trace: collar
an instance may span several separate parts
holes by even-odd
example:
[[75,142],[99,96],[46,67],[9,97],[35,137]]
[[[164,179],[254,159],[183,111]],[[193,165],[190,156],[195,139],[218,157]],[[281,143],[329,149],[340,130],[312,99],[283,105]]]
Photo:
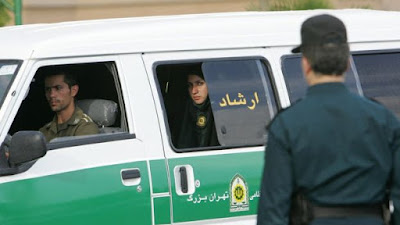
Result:
[[57,124],[57,117],[56,115],[54,116],[52,121],[50,124],[50,128],[49,128],[52,132],[56,133],[59,131],[67,129],[69,125],[75,125],[79,123],[80,119],[79,117],[83,114],[83,112],[79,107],[75,107],[74,113],[72,115],[66,122],[61,124]]
[[203,111],[203,112],[208,110],[210,104],[209,97],[207,97],[205,101],[201,104],[199,104],[199,105],[195,103],[192,100],[192,103],[195,109],[200,110],[198,111]]
[[327,82],[329,83],[324,83],[318,84],[308,87],[307,92],[307,96],[318,94],[327,94],[338,93],[342,92],[347,91],[347,89],[344,84],[345,83],[339,82]]

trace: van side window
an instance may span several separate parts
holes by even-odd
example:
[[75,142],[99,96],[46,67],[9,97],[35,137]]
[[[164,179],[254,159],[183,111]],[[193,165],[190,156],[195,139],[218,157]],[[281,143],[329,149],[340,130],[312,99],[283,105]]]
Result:
[[[277,106],[274,93],[269,74],[268,68],[264,62],[258,59],[236,60],[209,60],[200,62],[160,65],[156,68],[157,76],[164,102],[170,130],[172,144],[178,152],[190,151],[213,148],[218,149],[237,146],[251,146],[264,144],[265,140],[265,127],[277,111]],[[185,108],[186,103],[193,104],[187,86],[188,75],[195,69],[201,71],[208,89],[208,95],[215,128],[216,136],[218,140],[218,146],[193,146],[188,149],[187,148],[181,149],[179,145],[179,137],[183,135],[190,135],[187,130],[181,129],[189,122],[185,118],[188,112]],[[199,121],[191,120],[194,125]]]
[[11,86],[16,74],[17,74],[19,69],[21,65],[21,61],[17,60],[0,60],[0,107],[2,106],[3,102],[6,97],[6,94]]
[[[52,71],[64,71],[67,73],[74,74],[80,89],[75,97],[75,105],[91,118],[99,130],[98,135],[115,134],[125,133],[128,131],[125,116],[125,112],[119,83],[117,70],[114,62],[102,62],[100,63],[70,64],[66,65],[54,65],[44,66],[38,69],[30,86],[29,92],[22,103],[19,110],[9,131],[10,135],[22,130],[38,130],[52,121],[56,113],[51,110],[45,95],[45,88],[44,82],[46,74]],[[80,139],[83,139],[87,136],[67,136],[57,137],[51,140],[50,144],[60,142],[66,143],[60,146],[78,145]],[[94,140],[92,136],[93,142],[102,142],[99,140]],[[85,143],[88,141],[84,141],[80,143]]]
[[[292,103],[305,96],[308,85],[304,79],[304,77],[301,66],[301,56],[297,55],[292,55],[288,56],[282,56],[282,70],[286,84],[289,96],[290,102]],[[359,94],[362,93],[360,87],[357,77],[355,74],[353,65],[351,62],[351,67],[347,70],[345,78],[345,83],[351,92]]]
[[399,65],[400,59],[400,53],[395,52],[389,53],[378,53],[354,54],[353,56],[355,65],[357,69],[363,91],[365,96],[376,100],[390,109],[400,118],[400,69]]

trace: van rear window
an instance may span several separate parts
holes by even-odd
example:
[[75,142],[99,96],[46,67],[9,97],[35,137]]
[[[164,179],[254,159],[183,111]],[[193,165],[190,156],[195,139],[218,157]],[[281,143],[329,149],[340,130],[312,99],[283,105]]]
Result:
[[383,104],[391,110],[400,118],[400,69],[399,65],[400,59],[400,53],[394,52],[390,53],[376,52],[377,53],[355,54],[353,56],[354,60],[360,80],[363,91],[365,96],[372,98]]
[[[308,85],[304,79],[304,77],[301,66],[301,56],[297,55],[292,55],[288,56],[282,56],[282,69],[289,96],[290,102],[292,103],[296,101],[305,96],[307,89]],[[352,62],[351,65],[347,72],[346,71],[345,83],[347,87],[351,91],[358,94],[362,93],[361,91],[359,82],[355,72],[355,69]]]
[[[170,131],[171,142],[176,151],[181,152],[214,148],[220,149],[230,147],[263,145],[265,141],[265,128],[267,124],[273,117],[277,111],[277,105],[267,64],[262,59],[217,59],[196,62],[158,65],[156,71],[161,93],[163,98]],[[207,98],[203,100],[201,96],[204,92],[206,86]]]

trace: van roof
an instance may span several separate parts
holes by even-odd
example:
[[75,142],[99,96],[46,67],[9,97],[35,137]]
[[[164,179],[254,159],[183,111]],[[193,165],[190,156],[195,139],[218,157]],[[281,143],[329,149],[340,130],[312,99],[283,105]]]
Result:
[[345,9],[343,10],[317,10],[270,12],[244,12],[162,16],[110,19],[67,22],[48,24],[38,24],[6,27],[0,29],[0,59],[14,59],[43,58],[141,52],[183,51],[190,50],[278,46],[293,46],[300,43],[300,36],[299,32],[301,24],[306,18],[316,14],[329,13],[341,18],[347,26],[349,42],[387,41],[400,40],[400,12],[368,10],[362,9]]

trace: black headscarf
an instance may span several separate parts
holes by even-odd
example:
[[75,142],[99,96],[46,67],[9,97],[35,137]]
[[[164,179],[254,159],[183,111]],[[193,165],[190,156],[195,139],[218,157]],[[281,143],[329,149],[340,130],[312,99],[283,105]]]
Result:
[[215,146],[219,145],[213,115],[209,98],[207,98],[202,104],[196,105],[190,98],[186,105],[181,127],[176,145],[177,148],[204,147],[211,146]]

